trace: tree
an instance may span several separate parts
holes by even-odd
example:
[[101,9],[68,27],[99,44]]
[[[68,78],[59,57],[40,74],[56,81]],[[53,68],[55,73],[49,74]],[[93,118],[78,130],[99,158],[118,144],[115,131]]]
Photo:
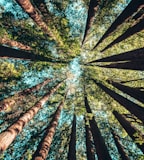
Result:
[[[116,111],[113,111],[113,113],[116,118],[125,130],[128,134],[134,141],[144,154],[144,143],[142,144],[140,144],[136,142],[136,138],[135,134],[140,132],[135,128],[135,127],[131,125],[129,121],[126,120],[124,116],[120,114]],[[142,137],[141,133],[139,136]]]
[[22,44],[22,43],[12,40],[5,38],[0,38],[0,43],[3,45],[7,45],[11,47],[17,47],[19,49],[24,50],[28,50],[28,51],[33,49],[30,47],[30,46]]
[[19,92],[14,94],[12,97],[9,97],[1,101],[0,102],[0,111],[8,109],[6,108],[10,106],[13,105],[14,105],[15,102],[19,100],[23,99],[23,97],[24,97],[29,94],[30,94],[35,91],[37,91],[41,88],[47,84],[51,81],[51,79],[47,79],[41,83],[38,84],[32,87]]
[[103,50],[100,51],[103,52],[117,43],[118,43],[122,41],[135,34],[138,32],[139,32],[144,29],[144,18],[142,19],[137,23],[131,27],[126,30],[126,32],[125,32],[120,36],[117,38],[103,49]]
[[123,11],[116,19],[111,25],[102,37],[94,47],[93,49],[95,49],[101,42],[102,44],[102,41],[106,38],[114,31],[123,23],[131,17],[129,16],[131,16],[138,10],[140,9],[138,8],[141,8],[143,4],[143,0],[137,0],[139,1],[132,0],[131,1]]
[[14,123],[4,131],[0,134],[0,153],[1,153],[6,150],[9,146],[14,140],[18,134],[22,131],[23,127],[32,119],[43,106],[47,101],[52,94],[64,83],[62,82],[61,82],[57,84],[51,91],[47,93],[32,107],[24,114]]
[[35,160],[39,159],[40,160],[45,160],[49,152],[50,147],[53,139],[53,137],[56,131],[56,127],[57,127],[61,112],[62,109],[64,104],[64,99],[59,105],[55,113],[54,112],[54,116],[51,122],[50,121],[50,125],[47,127],[46,132],[44,137],[40,143],[34,155],[33,154],[33,159]]
[[144,108],[127,99],[115,92],[108,88],[102,84],[97,82],[94,80],[93,80],[96,85],[97,85],[110,96],[120,104],[126,108],[126,109],[137,117],[144,123],[144,118],[143,114],[144,112]]
[[122,53],[118,54],[119,55],[114,55],[99,59],[88,62],[89,65],[89,63],[100,62],[110,62],[125,61],[131,61],[140,60],[144,58],[144,48],[138,48],[138,49]]
[[85,29],[84,36],[82,41],[82,45],[84,43],[85,39],[92,24],[94,20],[95,14],[97,12],[98,8],[98,1],[96,0],[90,0],[88,12],[87,20]]
[[[96,152],[99,160],[103,160],[108,159],[106,160],[111,160],[111,158],[108,151],[104,141],[103,137],[102,137],[96,122],[93,116],[91,121],[90,119],[89,121],[90,125],[92,134],[93,135],[94,143],[96,148]],[[85,94],[84,99],[85,105],[87,113],[92,113],[92,112],[88,103],[87,97]]]
[[70,139],[69,146],[68,156],[68,160],[76,160],[76,115],[74,114],[73,118],[72,127]]
[[130,159],[124,149],[120,142],[119,137],[112,128],[111,131],[111,132],[113,136],[115,143],[117,147],[117,148],[122,160],[130,160]]
[[86,147],[87,153],[86,151],[87,155],[87,160],[95,160],[94,147],[93,149],[92,140],[93,140],[91,130],[89,124],[87,124],[87,120],[85,117],[85,124],[86,138]]
[[125,93],[126,93],[131,96],[140,101],[143,103],[144,103],[144,98],[143,100],[144,94],[144,92],[139,90],[136,88],[131,87],[123,85],[119,83],[112,81],[108,81],[108,82],[118,89]]

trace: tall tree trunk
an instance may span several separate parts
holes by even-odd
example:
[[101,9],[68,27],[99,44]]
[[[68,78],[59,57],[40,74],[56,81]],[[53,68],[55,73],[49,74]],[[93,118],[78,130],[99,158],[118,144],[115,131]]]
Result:
[[[24,99],[22,98],[27,95],[33,93],[31,92],[37,91],[41,88],[47,84],[51,81],[51,79],[47,79],[41,83],[38,84],[32,87],[19,92],[14,94],[14,95],[5,99],[1,101],[0,102],[0,111],[8,109],[7,108],[7,107],[12,105],[18,100]],[[11,103],[12,102],[14,103]]]
[[138,49],[126,52],[116,55],[114,55],[100,59],[91,61],[87,63],[102,62],[111,62],[124,61],[128,61],[137,60],[144,59],[144,48],[140,48]]
[[56,127],[57,127],[61,112],[62,109],[64,104],[64,99],[59,105],[50,124],[47,129],[44,137],[40,143],[32,159],[35,160],[44,160],[46,159],[49,152],[50,148],[54,135],[56,131]]
[[95,49],[99,44],[103,42],[104,38],[105,39],[113,32],[123,23],[127,20],[138,10],[143,7],[144,3],[143,0],[139,0],[135,1],[136,0],[131,0],[131,1],[128,5],[123,11],[111,25],[108,29],[104,34],[102,37],[94,47],[93,49]]
[[[133,140],[134,141],[136,141],[136,138],[134,134],[136,133],[140,133],[139,132],[134,126],[132,126],[130,122],[126,120],[124,116],[120,114],[116,111],[113,111],[113,113],[116,118],[125,130],[128,134]],[[135,142],[139,148],[140,148],[143,153],[144,153],[144,142],[141,146],[140,144]],[[144,135],[140,135],[141,137]]]
[[90,28],[91,27],[94,20],[95,14],[96,13],[98,9],[98,5],[99,5],[97,0],[90,0],[90,2],[89,6],[87,19],[85,31],[84,36],[82,42],[82,46],[84,42]]
[[71,139],[70,137],[69,147],[68,156],[68,160],[76,160],[76,115],[74,114],[72,125],[71,137],[70,135]]
[[118,135],[112,130],[111,131],[112,134],[116,145],[119,153],[122,160],[130,160],[130,159],[124,149],[120,142]]
[[131,96],[140,101],[143,103],[144,103],[144,92],[134,88],[127,86],[121,84],[113,81],[108,81],[108,82],[118,89],[125,93],[126,93]]
[[86,125],[87,121],[86,123],[86,119],[85,117],[85,124],[86,138],[86,149],[87,153],[86,151],[87,155],[87,160],[95,160],[95,156],[94,149],[92,143],[92,138],[93,140],[92,135],[92,133],[89,125],[87,123]]
[[37,113],[43,106],[48,100],[51,95],[61,86],[63,82],[62,82],[58,84],[51,90],[51,91],[47,93],[32,107],[24,114],[14,123],[4,131],[0,134],[0,153],[1,153],[8,148],[11,143],[13,142],[17,135],[21,132],[23,128]]
[[144,115],[143,117],[144,113],[144,108],[127,99],[113,91],[102,84],[97,82],[94,80],[93,80],[96,84],[110,96],[120,104],[126,108],[127,110],[133,114],[144,123]]
[[3,45],[7,45],[11,47],[17,47],[18,49],[25,50],[32,50],[32,48],[30,46],[22,44],[22,43],[12,40],[11,40],[7,38],[0,38],[0,43]]
[[52,15],[49,11],[46,5],[46,4],[45,0],[33,0],[34,3],[41,13],[43,15],[44,19],[43,20],[47,23],[51,23],[52,17]]
[[125,32],[120,36],[117,38],[112,42],[108,45],[102,50],[100,51],[102,52],[106,50],[116,44],[124,40],[137,33],[138,32],[139,32],[144,29],[144,18],[139,21],[139,22],[128,29],[125,31],[127,32]]
[[[96,148],[96,152],[99,160],[111,160],[111,158],[108,151],[103,138],[100,132],[96,122],[93,116],[92,120],[89,120],[92,134],[93,135],[94,143]],[[87,97],[86,94],[84,98],[86,110],[88,113],[92,113],[92,112],[88,103]]]
[[107,68],[114,68],[119,69],[134,70],[138,70],[143,71],[144,69],[144,61],[142,58],[141,60],[131,61],[125,62],[121,63],[123,62],[118,63],[114,63],[106,65],[98,65],[96,66]]

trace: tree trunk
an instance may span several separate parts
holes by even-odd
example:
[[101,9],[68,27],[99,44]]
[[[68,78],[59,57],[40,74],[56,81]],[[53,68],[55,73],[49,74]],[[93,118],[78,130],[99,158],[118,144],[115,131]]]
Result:
[[[16,0],[17,2],[24,10],[34,21],[44,32],[48,32],[48,27],[47,26],[43,21],[37,10],[34,8],[30,1],[31,0],[24,0],[26,1],[20,0]],[[52,33],[48,34],[51,35],[51,34]]]
[[70,135],[71,139],[70,137],[69,147],[68,156],[68,160],[76,160],[76,115],[74,114],[72,125],[71,137]]
[[[93,135],[94,143],[96,148],[96,152],[99,160],[111,160],[111,158],[108,151],[104,141],[103,137],[102,137],[96,122],[93,116],[92,120],[89,120],[92,134]],[[88,103],[87,97],[86,94],[84,98],[86,110],[88,113],[92,113],[92,112]]]
[[142,58],[141,60],[131,61],[120,63],[122,62],[118,63],[114,63],[106,65],[98,65],[99,67],[110,68],[122,69],[131,70],[136,70],[143,71],[144,69],[144,61]]
[[87,160],[95,160],[95,156],[94,149],[92,143],[92,138],[93,140],[91,130],[89,125],[87,124],[86,123],[86,117],[85,119],[85,124],[86,138],[86,149],[87,153],[86,151],[87,155]]
[[7,45],[11,47],[17,47],[19,49],[24,50],[28,50],[28,51],[33,49],[29,46],[23,44],[19,42],[5,38],[0,38],[0,43],[3,45]]
[[90,62],[87,63],[90,64],[88,63],[101,62],[113,62],[122,61],[126,61],[139,60],[144,59],[144,48],[140,48],[138,49],[126,52],[116,55],[111,56],[96,60],[94,60]]
[[126,108],[127,110],[133,114],[144,123],[144,115],[143,117],[144,113],[144,108],[127,99],[113,91],[102,84],[100,83],[98,83],[94,80],[93,80],[96,84],[110,96],[120,104]]
[[112,42],[108,45],[102,50],[100,51],[102,52],[106,50],[116,44],[124,40],[137,33],[138,32],[139,32],[144,29],[144,18],[139,21],[139,22],[128,29],[125,31],[127,32],[125,32],[120,36],[117,38]]
[[43,106],[48,100],[51,95],[61,86],[63,82],[62,82],[58,84],[51,90],[51,91],[47,93],[32,107],[24,114],[14,123],[4,131],[0,134],[0,153],[1,153],[8,148],[11,143],[13,142],[17,135],[21,132],[23,128],[37,113]]
[[7,108],[7,107],[12,105],[18,100],[24,99],[22,98],[27,95],[33,93],[31,92],[37,91],[42,87],[49,83],[51,80],[52,79],[47,79],[41,83],[38,84],[32,87],[19,92],[10,97],[7,98],[1,101],[0,102],[0,111],[8,109]]
[[98,1],[96,0],[90,0],[90,2],[89,6],[87,19],[85,31],[84,36],[82,42],[82,46],[84,42],[90,28],[91,27],[94,20],[95,14],[97,12],[98,8]]
[[128,5],[123,11],[111,25],[108,29],[104,34],[100,40],[98,42],[93,49],[95,49],[99,44],[103,42],[104,38],[105,39],[113,32],[123,23],[127,20],[137,11],[141,8],[142,8],[144,4],[143,0],[139,0],[135,1],[136,0],[131,0],[131,1]]
[[134,88],[127,86],[121,84],[116,82],[110,81],[108,82],[113,85],[115,87],[123,92],[128,94],[129,95],[142,102],[143,104],[144,102],[144,92]]
[[54,135],[56,131],[56,127],[57,127],[61,112],[62,109],[64,104],[64,101],[62,101],[59,105],[50,124],[47,129],[45,135],[43,139],[40,143],[32,159],[35,160],[44,160],[46,159],[49,152],[50,148]]
[[122,160],[130,160],[130,159],[124,149],[120,142],[118,135],[112,130],[111,131],[112,134],[116,145],[119,153]]
[[[141,150],[144,154],[144,142],[141,146],[140,144],[135,142],[136,140],[136,138],[134,134],[136,133],[140,133],[139,132],[134,126],[132,126],[130,122],[126,120],[124,116],[120,114],[116,111],[113,111],[113,113],[116,118],[125,130],[128,134],[133,140]],[[140,135],[141,137],[144,135]]]

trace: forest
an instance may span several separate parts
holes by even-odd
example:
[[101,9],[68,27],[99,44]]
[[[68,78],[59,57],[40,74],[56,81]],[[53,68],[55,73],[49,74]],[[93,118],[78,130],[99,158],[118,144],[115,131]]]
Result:
[[0,0],[0,160],[144,160],[144,0]]

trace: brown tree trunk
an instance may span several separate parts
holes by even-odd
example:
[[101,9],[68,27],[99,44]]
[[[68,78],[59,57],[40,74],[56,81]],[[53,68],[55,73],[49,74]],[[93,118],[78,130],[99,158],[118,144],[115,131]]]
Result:
[[137,33],[138,32],[139,32],[144,29],[144,18],[142,19],[137,23],[128,29],[125,31],[127,32],[125,32],[120,36],[117,38],[112,42],[108,45],[102,50],[100,51],[102,52],[106,50],[116,44],[124,40]]
[[93,141],[91,130],[89,125],[87,123],[86,125],[87,121],[86,123],[86,119],[85,117],[85,124],[86,138],[86,146],[87,160],[95,160],[95,156],[94,149],[92,143],[92,139]]
[[46,159],[49,152],[50,148],[53,138],[54,135],[56,131],[56,127],[57,127],[61,112],[62,109],[64,104],[64,101],[62,101],[59,105],[50,124],[47,129],[45,135],[43,139],[40,143],[32,159],[35,160],[44,160]]
[[0,134],[0,153],[1,153],[8,148],[11,143],[13,142],[17,135],[21,132],[23,128],[37,113],[43,106],[47,101],[52,94],[61,86],[63,82],[62,82],[58,84],[51,90],[51,91],[47,93],[32,107],[24,114],[14,123],[4,131]]
[[144,4],[143,0],[139,0],[135,1],[136,0],[131,0],[131,1],[128,5],[123,11],[112,24],[105,33],[95,46],[93,49],[94,49],[101,43],[102,43],[105,38],[106,38],[113,32],[123,23],[127,20],[137,11],[141,8],[142,8]]
[[[140,144],[135,142],[136,140],[136,138],[134,134],[136,133],[140,133],[139,132],[134,126],[132,126],[130,122],[126,120],[124,116],[120,114],[116,111],[113,111],[113,113],[116,118],[125,130],[128,134],[133,140],[141,150],[144,154],[144,142],[141,146]],[[139,135],[142,137],[143,137],[143,135]],[[142,138],[143,139],[144,141],[144,138]]]
[[90,28],[91,27],[94,20],[95,14],[98,9],[98,1],[96,0],[90,0],[89,8],[88,11],[88,15],[86,25],[84,36],[82,41],[82,45],[83,44],[87,35]]
[[0,43],[3,45],[7,45],[11,47],[17,47],[19,49],[24,50],[28,50],[28,51],[33,49],[29,46],[28,46],[16,41],[8,39],[9,38],[0,38]]
[[0,111],[5,110],[6,110],[8,106],[10,107],[12,105],[18,100],[24,99],[22,98],[27,95],[33,93],[31,92],[37,91],[42,87],[49,83],[51,80],[52,79],[47,79],[41,83],[38,84],[32,87],[19,92],[15,94],[11,97],[9,97],[1,101],[0,102]]
[[144,123],[144,115],[143,117],[144,113],[144,108],[127,99],[113,91],[102,84],[97,82],[94,80],[93,80],[96,84],[110,96],[120,104],[126,108],[127,110],[133,114]]
[[116,145],[119,153],[122,160],[130,160],[130,159],[127,154],[124,150],[124,149],[120,142],[118,135],[112,130],[111,131],[112,134]]
[[[111,158],[108,151],[103,138],[98,127],[94,117],[93,116],[92,120],[89,120],[92,134],[93,135],[94,143],[96,148],[96,152],[99,160],[111,160]],[[86,94],[84,98],[86,110],[88,113],[92,113],[92,112],[88,103],[87,97]]]
[[76,160],[76,115],[74,115],[73,120],[72,127],[71,136],[69,144],[68,159],[69,160]]

